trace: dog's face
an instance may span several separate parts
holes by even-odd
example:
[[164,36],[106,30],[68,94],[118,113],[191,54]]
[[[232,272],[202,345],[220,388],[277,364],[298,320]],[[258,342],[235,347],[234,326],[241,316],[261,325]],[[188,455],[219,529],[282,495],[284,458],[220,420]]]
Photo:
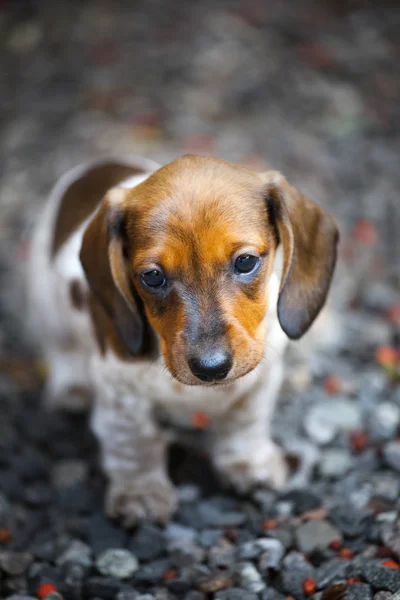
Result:
[[330,218],[316,205],[288,185],[284,178],[275,172],[259,174],[210,158],[185,156],[156,171],[144,182],[132,190],[113,189],[85,233],[81,257],[88,279],[132,353],[140,352],[146,333],[145,321],[157,335],[169,371],[180,382],[191,385],[225,383],[232,381],[254,369],[261,360],[266,339],[266,316],[268,308],[268,284],[272,273],[276,247],[281,242],[284,247],[284,263],[278,312],[282,327],[290,337],[299,337],[309,326],[324,302],[335,260],[336,229]]

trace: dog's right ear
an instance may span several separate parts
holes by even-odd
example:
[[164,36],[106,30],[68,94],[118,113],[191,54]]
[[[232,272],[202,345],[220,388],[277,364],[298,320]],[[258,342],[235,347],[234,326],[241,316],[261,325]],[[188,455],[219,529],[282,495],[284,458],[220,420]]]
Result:
[[133,355],[139,354],[143,346],[144,330],[143,318],[133,291],[127,272],[125,252],[126,244],[125,219],[125,211],[124,204],[129,190],[122,188],[113,188],[107,193],[98,210],[87,226],[84,234],[80,254],[80,259],[88,282],[93,292],[111,320],[117,333],[124,343],[128,351]]

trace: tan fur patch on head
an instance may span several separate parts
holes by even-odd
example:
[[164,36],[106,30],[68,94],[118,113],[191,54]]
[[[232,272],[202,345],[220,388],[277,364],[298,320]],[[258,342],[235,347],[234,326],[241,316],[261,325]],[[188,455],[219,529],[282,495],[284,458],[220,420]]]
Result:
[[[198,383],[188,370],[187,361],[198,338],[215,338],[215,344],[224,344],[234,354],[233,378],[244,374],[256,366],[262,356],[265,331],[262,325],[267,309],[267,282],[271,272],[276,242],[272,228],[268,224],[266,207],[263,195],[263,182],[255,173],[211,158],[192,156],[185,156],[162,168],[132,191],[125,201],[126,225],[131,273],[151,324],[160,336],[162,350],[169,368],[176,377],[186,383]],[[241,284],[232,274],[234,256],[247,253],[260,256],[262,263],[256,279]],[[170,290],[166,298],[152,295],[140,282],[140,273],[156,266],[162,269],[170,283]]]

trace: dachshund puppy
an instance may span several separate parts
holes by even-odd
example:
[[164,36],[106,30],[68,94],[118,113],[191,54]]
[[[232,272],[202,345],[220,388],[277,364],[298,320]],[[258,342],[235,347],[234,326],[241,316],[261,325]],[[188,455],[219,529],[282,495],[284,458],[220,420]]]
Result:
[[335,223],[326,212],[290,184],[276,171],[258,173],[208,157],[186,155],[162,167],[145,160],[112,160],[76,168],[58,181],[33,236],[29,281],[30,319],[50,367],[46,396],[51,405],[77,408],[93,403],[92,426],[100,442],[104,469],[109,479],[106,506],[108,514],[131,526],[143,519],[165,522],[176,507],[175,493],[166,473],[167,438],[161,422],[190,427],[200,413],[207,425],[207,448],[220,479],[242,493],[260,484],[284,486],[287,467],[279,448],[271,441],[270,422],[284,372],[283,353],[289,338],[298,339],[307,331],[324,304],[335,265],[338,235]]

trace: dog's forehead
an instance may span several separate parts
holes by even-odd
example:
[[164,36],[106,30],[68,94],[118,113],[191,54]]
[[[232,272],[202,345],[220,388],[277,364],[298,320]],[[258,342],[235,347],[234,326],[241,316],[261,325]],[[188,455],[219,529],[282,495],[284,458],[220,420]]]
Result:
[[265,251],[268,234],[265,200],[263,194],[263,183],[257,175],[249,171],[218,161],[201,157],[184,157],[157,171],[140,186],[140,198],[136,198],[135,205],[136,230],[133,236],[140,235],[136,247],[138,260],[153,260],[175,265],[184,263],[194,253],[209,263],[225,261],[235,250],[247,245],[261,252]]

